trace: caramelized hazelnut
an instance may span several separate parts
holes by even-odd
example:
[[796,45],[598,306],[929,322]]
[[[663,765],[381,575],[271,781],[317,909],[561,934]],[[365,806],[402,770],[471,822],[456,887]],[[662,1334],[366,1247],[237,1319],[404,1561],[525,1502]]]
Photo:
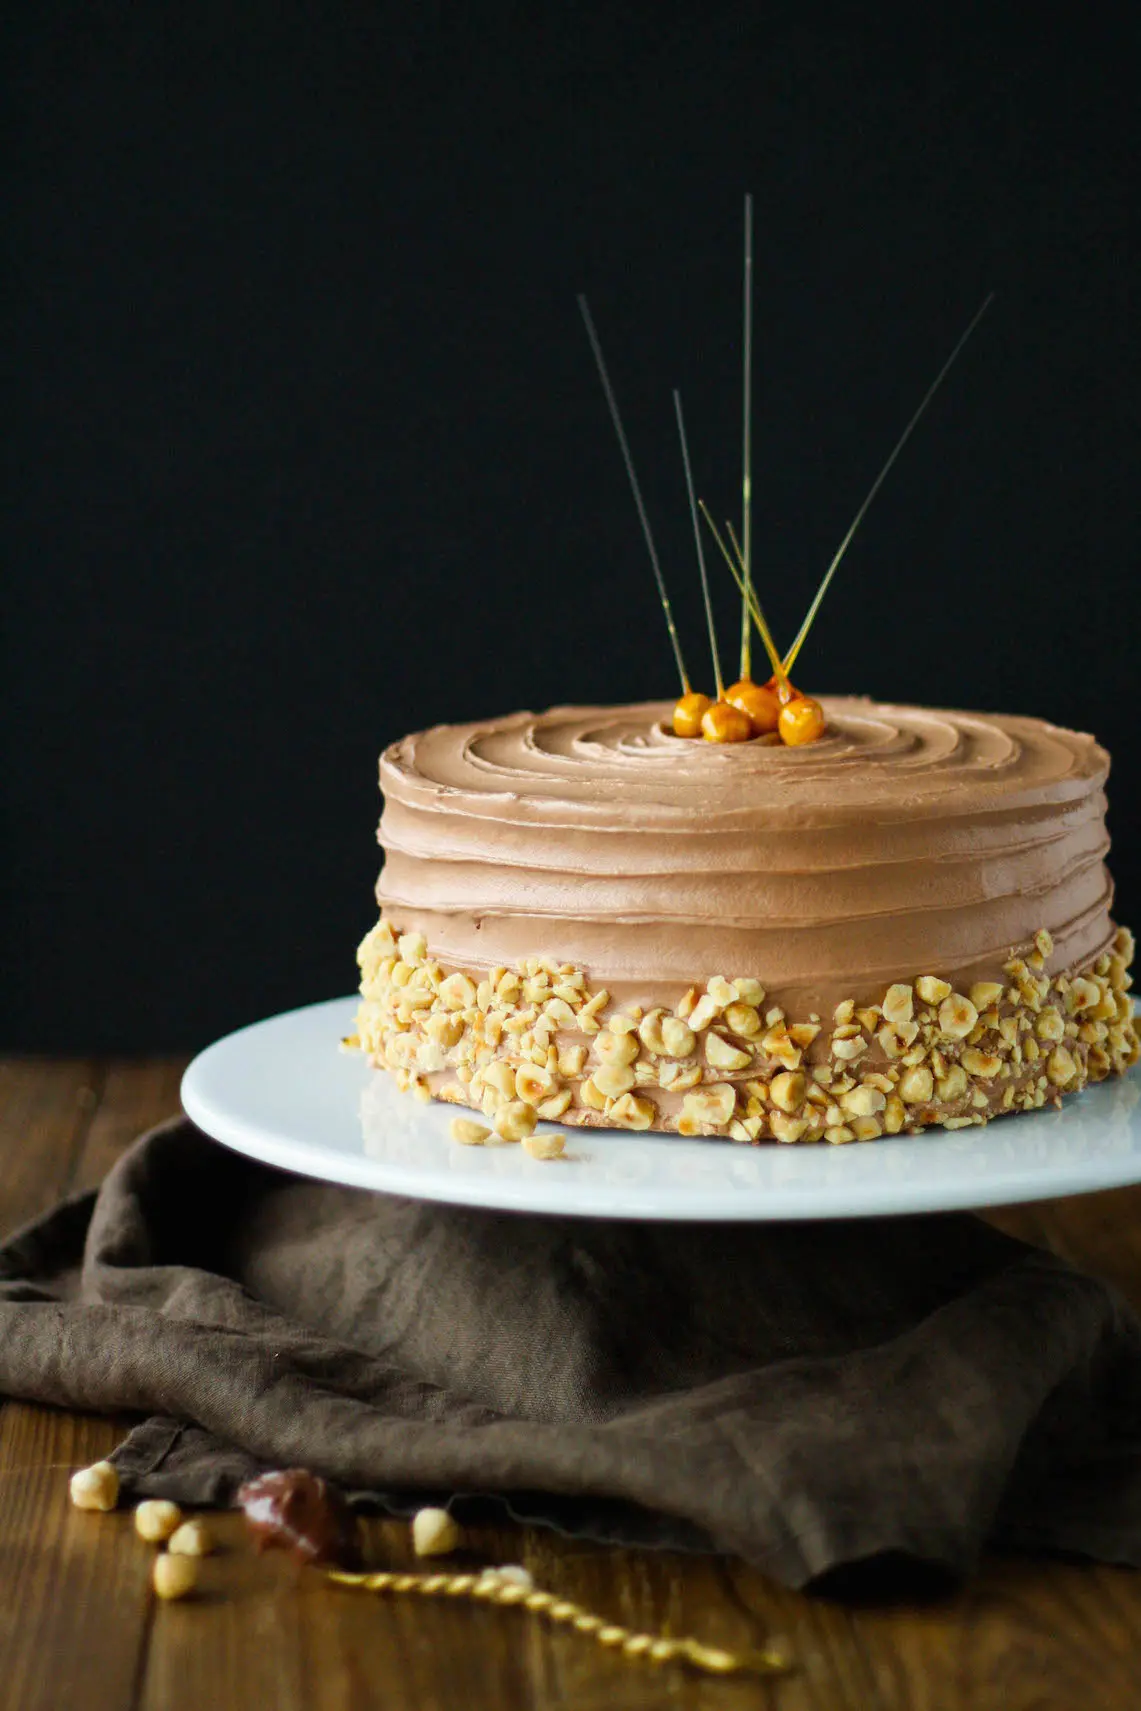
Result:
[[679,737],[690,738],[700,737],[702,733],[702,721],[705,714],[713,705],[709,697],[699,692],[691,692],[682,696],[675,705],[672,722],[674,734]]
[[701,728],[705,740],[716,743],[735,743],[749,740],[754,733],[747,714],[726,702],[719,702],[710,706],[702,717]]
[[825,729],[825,715],[820,703],[812,698],[798,694],[782,708],[779,717],[779,731],[782,741],[789,746],[797,746],[813,742],[819,738]]
[[774,674],[762,687],[776,697],[780,705],[786,705],[792,700],[798,698],[800,694],[786,677],[782,682]]
[[742,679],[725,691],[725,702],[746,714],[749,719],[753,735],[758,736],[777,731],[781,705],[775,686],[759,685],[748,679]]

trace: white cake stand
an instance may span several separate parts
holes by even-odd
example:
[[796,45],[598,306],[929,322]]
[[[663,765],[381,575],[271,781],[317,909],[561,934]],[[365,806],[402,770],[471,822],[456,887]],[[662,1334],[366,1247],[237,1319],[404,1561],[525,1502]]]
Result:
[[755,1221],[840,1218],[976,1208],[1083,1193],[1141,1181],[1141,1079],[1135,1074],[1090,1088],[1064,1105],[964,1130],[897,1137],[839,1147],[737,1143],[564,1127],[567,1153],[557,1162],[534,1161],[517,1144],[474,1149],[451,1141],[447,1125],[456,1108],[419,1102],[338,1044],[351,1029],[356,1000],[346,997],[284,1013],[225,1037],[194,1058],[181,1085],[185,1111],[204,1133],[252,1158],[321,1180],[429,1200],[524,1212],[638,1219]]

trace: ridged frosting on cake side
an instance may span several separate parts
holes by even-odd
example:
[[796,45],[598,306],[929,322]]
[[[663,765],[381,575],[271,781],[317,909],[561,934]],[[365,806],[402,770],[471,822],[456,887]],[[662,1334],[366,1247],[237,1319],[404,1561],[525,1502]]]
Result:
[[757,977],[791,1012],[822,1011],[841,1000],[876,1001],[889,982],[934,969],[964,991],[972,980],[994,977],[1012,952],[1045,926],[1054,941],[1047,972],[1085,967],[1112,945],[1104,787],[1110,759],[1092,737],[1028,718],[887,705],[854,698],[823,698],[829,729],[814,745],[792,749],[765,739],[724,748],[672,736],[667,703],[523,713],[475,724],[437,727],[396,742],[382,757],[384,866],[377,893],[385,913],[424,936],[433,958],[475,972],[537,955],[584,969],[620,1001],[673,1004],[680,988],[722,974]]

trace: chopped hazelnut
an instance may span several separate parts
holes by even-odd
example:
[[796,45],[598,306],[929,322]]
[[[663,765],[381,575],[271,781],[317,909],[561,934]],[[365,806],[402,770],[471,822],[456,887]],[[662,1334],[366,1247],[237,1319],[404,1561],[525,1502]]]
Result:
[[452,1139],[460,1144],[476,1146],[482,1145],[490,1138],[492,1130],[483,1125],[465,1118],[455,1117],[449,1122],[449,1131]]
[[496,1113],[494,1119],[495,1131],[502,1140],[510,1142],[520,1141],[526,1136],[532,1133],[536,1124],[536,1114],[533,1107],[521,1101],[513,1100],[502,1106]]
[[551,1134],[546,1133],[525,1136],[522,1142],[523,1150],[532,1158],[545,1161],[559,1158],[564,1155],[565,1137],[562,1133]]
[[886,1023],[896,1029],[912,1020],[913,1010],[913,994],[911,986],[904,983],[895,983],[887,989],[881,1009]]

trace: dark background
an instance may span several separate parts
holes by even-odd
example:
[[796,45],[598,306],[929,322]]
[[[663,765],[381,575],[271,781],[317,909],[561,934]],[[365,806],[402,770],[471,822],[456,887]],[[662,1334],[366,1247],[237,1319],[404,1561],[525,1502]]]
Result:
[[354,943],[373,919],[377,751],[408,728],[527,705],[672,694],[672,665],[632,507],[573,298],[588,291],[610,359],[693,661],[702,664],[698,594],[668,393],[682,386],[700,487],[722,515],[738,504],[741,194],[757,201],[755,559],[777,638],[786,637],[902,424],[988,288],[999,296],[860,532],[803,659],[803,687],[1033,712],[1097,731],[1116,752],[1111,803],[1121,915],[1141,923],[1141,742],[1134,688],[1138,625],[1138,349],[1128,205],[1139,57],[1125,8],[1062,27],[1046,12],[956,9],[948,25],[745,5],[572,7],[52,5],[9,9],[5,45],[15,123],[6,216],[14,288],[7,317],[14,424],[5,631],[4,1045],[82,1049],[192,1047],[245,1020],[352,987]]

